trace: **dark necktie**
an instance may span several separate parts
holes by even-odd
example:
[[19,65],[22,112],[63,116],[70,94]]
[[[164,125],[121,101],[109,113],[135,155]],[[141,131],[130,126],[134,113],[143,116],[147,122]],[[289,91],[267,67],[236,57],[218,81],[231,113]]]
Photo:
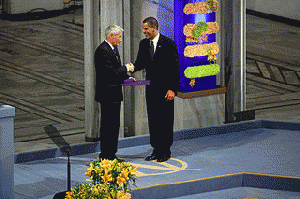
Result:
[[153,41],[150,41],[150,54],[153,61],[154,53],[154,46]]
[[114,50],[113,50],[118,60],[120,60],[117,47],[114,47]]

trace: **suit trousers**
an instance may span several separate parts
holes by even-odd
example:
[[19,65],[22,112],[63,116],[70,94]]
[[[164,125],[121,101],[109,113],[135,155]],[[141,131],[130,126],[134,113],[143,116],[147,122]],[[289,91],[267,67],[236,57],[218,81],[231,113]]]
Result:
[[114,157],[117,152],[119,134],[120,122],[120,114],[121,102],[104,102],[106,103],[101,103],[101,116],[100,137],[100,145],[101,155],[100,153],[101,158],[103,158]]
[[148,120],[150,135],[150,145],[154,148],[153,153],[157,155],[170,155],[171,153],[170,148],[173,143],[173,136],[174,114],[174,100],[168,101],[165,97],[166,93],[162,94],[161,92],[159,96],[156,95],[159,94],[149,88],[146,93]]

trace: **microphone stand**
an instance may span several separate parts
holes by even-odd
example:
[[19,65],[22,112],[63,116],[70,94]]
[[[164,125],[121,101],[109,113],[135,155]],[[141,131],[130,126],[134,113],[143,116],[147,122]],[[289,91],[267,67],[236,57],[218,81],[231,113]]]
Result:
[[64,199],[68,191],[71,191],[71,173],[70,156],[71,148],[70,146],[63,138],[59,133],[57,129],[51,125],[48,125],[44,127],[46,133],[52,140],[61,150],[64,154],[66,154],[68,158],[67,169],[67,191],[60,192],[54,195],[53,199]]

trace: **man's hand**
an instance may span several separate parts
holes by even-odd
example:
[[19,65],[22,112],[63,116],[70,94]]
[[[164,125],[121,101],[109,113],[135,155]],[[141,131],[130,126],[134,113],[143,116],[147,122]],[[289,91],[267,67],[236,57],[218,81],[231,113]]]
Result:
[[137,80],[133,77],[129,77],[129,79],[133,79],[133,81],[135,81]]
[[175,94],[172,90],[168,90],[166,95],[165,98],[167,98],[167,101],[173,100],[175,96]]
[[129,69],[130,72],[134,72],[134,65],[132,63],[128,63],[127,65]]

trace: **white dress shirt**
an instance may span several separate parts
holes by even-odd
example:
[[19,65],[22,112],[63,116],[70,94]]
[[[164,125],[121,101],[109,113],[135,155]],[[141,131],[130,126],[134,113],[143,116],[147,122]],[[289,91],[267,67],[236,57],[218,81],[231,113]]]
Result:
[[154,49],[154,53],[155,53],[157,45],[159,39],[160,33],[158,33],[158,35],[151,41],[153,41]]
[[112,49],[113,51],[114,49],[114,48],[112,44],[106,40],[105,40],[109,45]]

